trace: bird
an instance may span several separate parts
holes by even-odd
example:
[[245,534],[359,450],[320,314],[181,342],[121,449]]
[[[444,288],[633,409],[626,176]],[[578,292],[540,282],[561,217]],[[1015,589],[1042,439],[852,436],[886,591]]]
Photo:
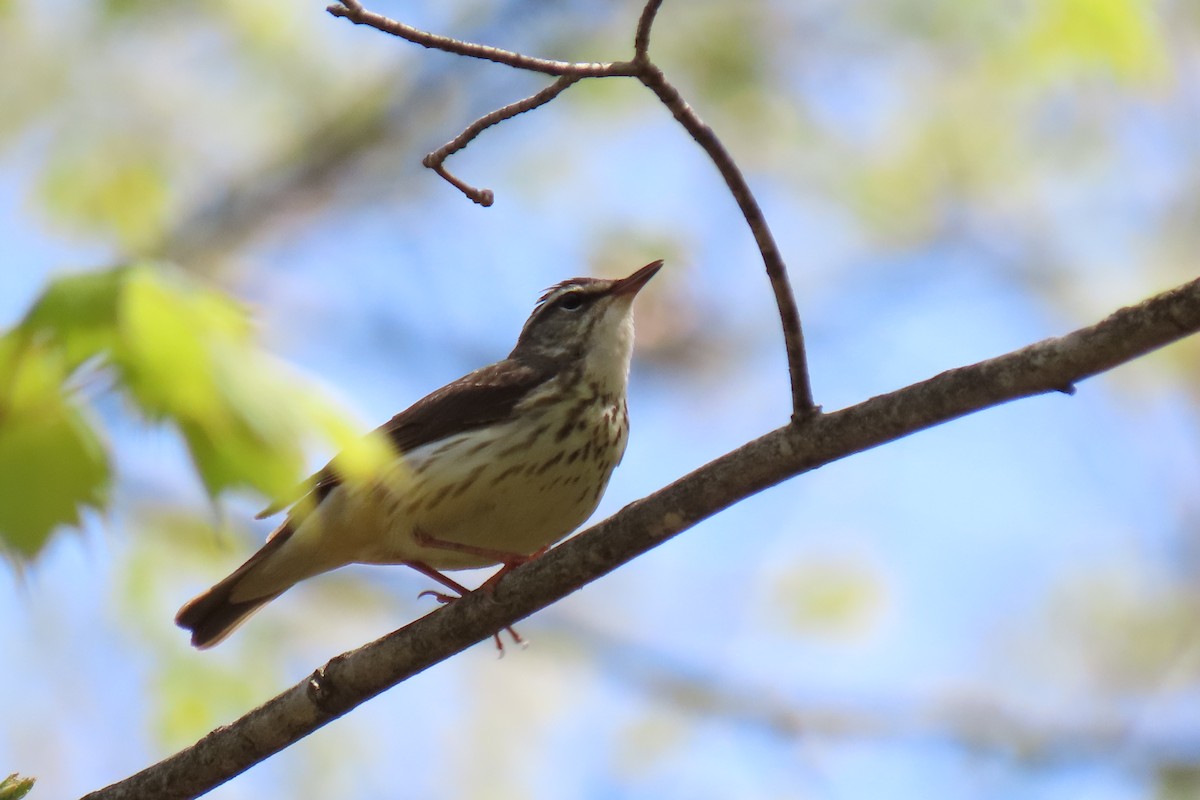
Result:
[[427,592],[448,603],[470,591],[442,572],[502,565],[481,587],[493,591],[502,575],[538,556],[572,532],[594,512],[627,445],[629,428],[626,394],[634,340],[632,300],[663,265],[660,259],[618,280],[583,277],[562,281],[544,292],[523,327],[507,358],[476,370],[427,395],[371,433],[383,445],[384,458],[367,469],[336,457],[299,487],[291,499],[263,510],[259,519],[290,509],[262,547],[228,576],[187,603],[177,613],[175,624],[191,632],[191,645],[203,650],[221,642],[252,614],[302,580],[351,564],[407,565],[456,593]]

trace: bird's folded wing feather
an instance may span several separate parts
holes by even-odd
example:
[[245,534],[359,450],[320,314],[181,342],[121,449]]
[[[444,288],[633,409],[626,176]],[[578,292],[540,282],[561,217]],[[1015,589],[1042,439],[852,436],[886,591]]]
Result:
[[[545,380],[544,370],[507,360],[477,370],[429,394],[378,428],[375,433],[384,435],[399,455],[451,435],[492,424],[508,417],[519,402]],[[288,499],[273,504],[256,515],[258,519],[269,517],[311,495],[311,508],[319,504],[342,480],[331,463],[302,483]]]

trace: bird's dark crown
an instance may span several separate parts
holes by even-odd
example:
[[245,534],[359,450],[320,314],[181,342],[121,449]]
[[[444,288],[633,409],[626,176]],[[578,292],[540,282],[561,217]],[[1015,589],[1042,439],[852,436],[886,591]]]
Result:
[[550,300],[573,290],[588,294],[600,295],[606,292],[615,281],[586,277],[578,277],[562,281],[546,289],[539,299],[534,311],[535,313]]
[[655,261],[623,279],[612,280],[583,277],[569,279],[556,284],[545,291],[524,326],[511,356],[525,356],[538,355],[555,359],[580,357],[589,348],[589,341],[599,336],[601,340],[610,336],[626,336],[610,323],[601,322],[607,315],[607,299],[622,295],[630,299],[661,267],[662,261]]
[[586,315],[589,306],[608,294],[615,281],[582,277],[563,281],[549,288],[541,297],[525,324],[518,340],[518,348],[552,344],[566,345],[568,339],[577,339],[579,335],[569,335],[582,329],[579,324],[581,316]]

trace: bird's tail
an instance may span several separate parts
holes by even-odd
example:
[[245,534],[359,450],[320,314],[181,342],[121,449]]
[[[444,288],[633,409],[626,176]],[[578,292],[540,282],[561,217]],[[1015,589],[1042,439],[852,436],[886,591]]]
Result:
[[176,624],[192,632],[191,644],[200,649],[206,649],[219,643],[258,609],[281,594],[295,582],[290,582],[280,588],[274,586],[262,593],[251,592],[251,584],[260,581],[248,580],[253,572],[278,553],[293,531],[286,523],[267,540],[262,548],[231,574],[211,588],[188,602],[178,612],[175,619]]

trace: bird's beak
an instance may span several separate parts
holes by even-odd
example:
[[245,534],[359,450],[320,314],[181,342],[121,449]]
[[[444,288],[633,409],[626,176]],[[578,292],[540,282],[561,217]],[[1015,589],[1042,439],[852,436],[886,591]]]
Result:
[[609,291],[612,296],[635,295],[657,272],[663,265],[663,260],[657,260],[638,270],[629,276],[615,282]]

